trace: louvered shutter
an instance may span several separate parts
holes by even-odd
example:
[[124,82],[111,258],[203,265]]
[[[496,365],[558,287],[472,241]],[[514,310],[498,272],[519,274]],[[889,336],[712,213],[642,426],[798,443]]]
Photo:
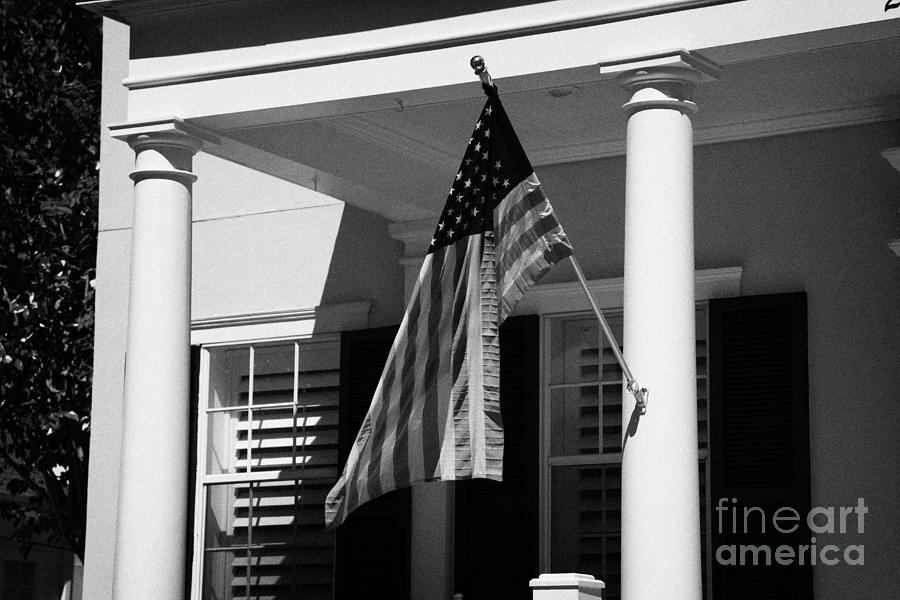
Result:
[[538,405],[539,389],[539,318],[533,316],[509,317],[500,329],[501,359],[501,411],[505,434],[503,482],[477,480],[456,482],[455,591],[462,592],[467,600],[510,599],[531,599],[529,580],[538,576],[539,542],[538,499],[539,421]]
[[[807,566],[779,566],[773,558],[771,566],[749,565],[722,566],[716,559],[717,549],[724,545],[767,545],[774,551],[780,545],[796,546],[809,543],[809,533],[802,522],[810,507],[807,357],[806,296],[801,293],[713,300],[709,303],[711,472],[713,597],[722,600],[770,598],[811,599],[811,569]],[[772,516],[779,507],[793,507],[801,516],[800,528],[793,534],[778,533],[772,526]],[[759,513],[752,511],[745,534],[743,507],[762,507],[767,519],[765,533],[761,532]],[[729,499],[737,498],[737,528],[733,527],[732,512],[719,513],[714,510],[720,498],[726,498],[725,507],[736,506]]]
[[[368,502],[355,510],[337,530],[335,573],[335,596],[337,600],[355,598],[396,600],[410,597],[410,539],[411,499],[410,490],[406,488],[392,492]],[[381,328],[342,333],[339,460],[342,469],[368,408],[386,361],[397,327]]]

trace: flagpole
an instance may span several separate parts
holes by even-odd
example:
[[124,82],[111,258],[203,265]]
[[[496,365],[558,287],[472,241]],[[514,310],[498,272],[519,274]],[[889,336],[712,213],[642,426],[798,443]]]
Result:
[[[647,389],[640,386],[633,376],[625,360],[618,343],[606,319],[591,293],[587,281],[579,263],[574,255],[570,255],[571,264],[598,320],[603,333],[610,342],[610,346],[625,376],[627,391],[633,395],[642,414],[646,411],[649,393]],[[487,70],[483,57],[476,55],[471,58],[470,65],[485,86],[493,86],[492,78]]]
[[611,348],[625,376],[627,391],[633,395],[642,414],[646,411],[649,393],[647,388],[641,387],[632,374],[619,347],[618,342],[600,308],[596,302],[589,288],[588,283],[579,262],[574,255],[570,256],[572,266],[581,285],[600,324],[601,329],[608,340]]

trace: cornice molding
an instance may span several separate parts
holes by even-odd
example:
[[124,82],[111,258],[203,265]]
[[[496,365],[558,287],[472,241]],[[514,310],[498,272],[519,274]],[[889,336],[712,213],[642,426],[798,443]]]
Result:
[[[856,106],[787,116],[769,119],[695,129],[694,135],[694,145],[705,145],[771,137],[900,119],[900,107],[888,106]],[[406,153],[442,168],[454,169],[456,157],[446,149],[428,145],[409,135],[403,135],[371,120],[358,117],[331,119],[329,123],[352,134],[383,147]],[[621,156],[625,154],[625,138],[621,139],[576,143],[528,150],[532,165],[541,166]],[[881,154],[900,170],[900,148],[886,150]]]
[[895,170],[900,171],[900,147],[896,147],[892,148],[886,149],[880,154],[887,160],[888,160]]
[[405,244],[427,242],[431,242],[431,236],[434,232],[435,219],[437,215],[433,218],[421,219],[415,221],[406,221],[399,223],[391,223],[388,227],[388,234],[396,240]]
[[454,162],[454,156],[444,149],[435,147],[424,142],[373,122],[360,116],[351,116],[344,118],[327,120],[329,125],[384,148],[403,153],[443,169],[452,169],[457,166]]
[[360,329],[368,326],[368,318],[374,303],[368,300],[364,300],[295,309],[200,318],[191,320],[191,341],[193,345],[214,344],[307,337],[314,334],[339,332],[345,330]]
[[890,250],[892,250],[900,258],[900,239],[894,239],[887,243]]
[[109,124],[108,129],[112,138],[129,141],[139,136],[151,136],[158,135],[163,136],[173,134],[188,137],[197,140],[198,148],[208,149],[210,145],[221,145],[221,137],[209,131],[185,122],[177,117],[168,117],[159,119]]
[[[644,17],[736,2],[741,0],[607,0],[601,4],[591,0],[557,0],[549,2],[494,10],[439,19],[440,28],[423,28],[418,22],[380,29],[330,36],[325,44],[303,40],[298,44],[289,46],[276,58],[266,58],[238,64],[212,66],[159,76],[129,77],[123,82],[129,89],[134,89],[272,72],[441,49],[599,25]],[[232,0],[194,0],[189,3],[176,0],[89,0],[78,3],[80,7],[127,24],[135,17],[158,13],[194,10],[226,3]]]
[[[895,170],[900,171],[900,147],[891,148],[885,149],[881,154],[891,165]],[[900,258],[900,239],[889,240],[887,244],[888,248],[892,251]]]
[[[881,106],[849,107],[762,120],[695,129],[694,134],[694,146],[707,145],[771,137],[900,119],[900,108]],[[529,157],[535,166],[539,166],[621,156],[625,154],[625,138],[621,139],[563,145],[529,151]],[[894,160],[900,161],[900,148],[898,154]]]
[[[549,314],[590,310],[590,305],[579,282],[566,282],[568,283],[540,284],[531,287],[515,308],[514,314]],[[742,267],[726,267],[720,268],[696,270],[694,280],[696,301],[704,301],[714,298],[732,297],[740,295]],[[588,285],[592,294],[602,308],[618,308],[623,306],[624,298],[624,277],[595,280],[589,280]]]
[[78,6],[90,11],[129,25],[129,19],[135,16],[172,12],[178,12],[190,9],[196,9],[211,6],[230,3],[235,0],[191,0],[188,4],[183,0],[89,0],[77,2]]
[[900,107],[896,106],[866,105],[862,106],[851,106],[747,122],[700,129],[695,131],[695,144],[710,144],[798,133],[900,119]]

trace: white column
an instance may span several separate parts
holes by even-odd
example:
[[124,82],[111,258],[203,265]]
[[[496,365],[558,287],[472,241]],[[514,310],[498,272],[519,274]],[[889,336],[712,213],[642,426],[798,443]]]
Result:
[[638,415],[633,397],[623,392],[622,544],[622,596],[624,600],[655,600],[660,598],[701,599],[701,578],[695,347],[692,113],[697,109],[691,100],[692,86],[702,78],[703,73],[682,62],[668,66],[630,66],[619,78],[632,97],[624,107],[627,114],[626,207],[624,285],[624,352],[628,364],[641,385],[650,389],[647,414]]
[[122,433],[113,598],[117,600],[176,600],[184,597],[188,498],[191,242],[191,186],[196,177],[191,171],[192,156],[200,147],[199,140],[174,129],[131,134],[120,132],[135,150],[134,193],[126,363],[122,423]]

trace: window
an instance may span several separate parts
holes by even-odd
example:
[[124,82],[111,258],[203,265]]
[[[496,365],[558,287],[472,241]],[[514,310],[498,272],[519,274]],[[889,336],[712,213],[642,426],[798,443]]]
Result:
[[[622,390],[622,371],[593,314],[572,313],[543,317],[544,382],[542,410],[542,523],[544,559],[548,572],[576,572],[594,574],[606,583],[605,599],[619,598],[620,589]],[[700,479],[701,533],[706,540],[708,495],[707,488],[708,409],[706,308],[699,308],[696,313],[698,426],[699,433],[698,464]],[[622,340],[621,312],[608,311],[607,318],[615,336]],[[702,547],[705,572],[708,552],[708,543]],[[708,587],[704,571],[704,595]]]
[[287,343],[203,347],[201,357],[198,421],[197,492],[195,517],[194,596],[210,600],[278,598],[331,599],[334,549],[333,533],[324,528],[324,499],[338,476],[338,433],[340,362],[340,344],[337,338],[318,338]]

